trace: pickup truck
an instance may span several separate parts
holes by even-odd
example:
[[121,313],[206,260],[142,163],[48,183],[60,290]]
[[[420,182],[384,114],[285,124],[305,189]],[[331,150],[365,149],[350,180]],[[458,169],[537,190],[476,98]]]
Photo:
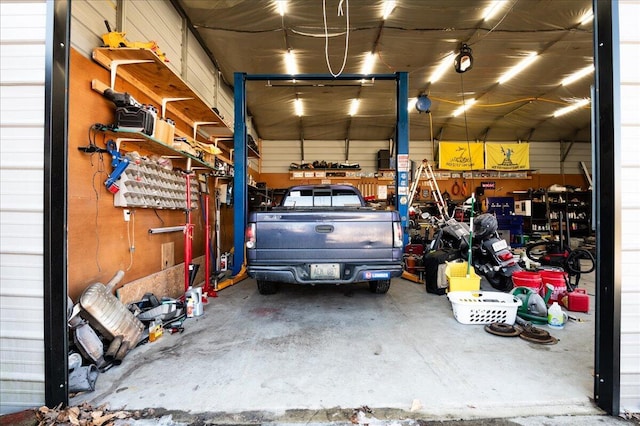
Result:
[[246,232],[247,274],[256,279],[259,292],[264,295],[277,293],[279,283],[291,283],[305,285],[331,284],[335,285],[351,283],[368,282],[370,292],[381,294],[388,292],[391,278],[401,276],[402,268],[403,234],[398,211],[377,210],[368,207],[360,192],[354,187],[347,185],[303,185],[289,188],[278,206],[268,211],[255,211],[250,213]]

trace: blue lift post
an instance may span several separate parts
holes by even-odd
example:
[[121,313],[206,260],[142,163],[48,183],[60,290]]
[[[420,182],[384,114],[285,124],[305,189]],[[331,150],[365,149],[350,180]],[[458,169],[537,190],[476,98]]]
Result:
[[[246,142],[247,138],[246,117],[246,81],[273,81],[296,80],[304,81],[317,80],[395,80],[397,85],[397,103],[396,143],[397,155],[404,159],[403,166],[408,165],[409,141],[408,110],[408,72],[400,72],[393,74],[376,74],[372,75],[350,74],[345,74],[335,77],[329,74],[305,74],[301,75],[257,74],[251,75],[237,71],[234,75],[234,166],[234,252],[232,270],[234,276],[240,272],[245,261],[244,257],[245,230],[248,214],[247,183],[247,153]],[[396,206],[401,217],[403,230],[408,227],[408,209],[409,167],[404,167],[401,171],[398,167],[396,180]],[[405,232],[404,239],[405,246],[408,242],[408,236]]]

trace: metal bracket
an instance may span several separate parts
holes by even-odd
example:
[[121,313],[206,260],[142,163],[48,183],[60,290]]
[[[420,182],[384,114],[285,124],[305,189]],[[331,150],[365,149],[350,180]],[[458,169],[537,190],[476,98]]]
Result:
[[163,98],[161,102],[161,116],[162,118],[166,118],[166,106],[168,102],[179,101],[186,100],[190,100],[194,98],[190,97],[181,97],[179,98]]
[[111,73],[110,82],[110,87],[113,91],[115,87],[115,80],[117,73],[117,69],[119,65],[146,63],[155,62],[152,60],[127,60],[121,59],[123,60],[115,60],[111,61],[110,66],[110,75]]

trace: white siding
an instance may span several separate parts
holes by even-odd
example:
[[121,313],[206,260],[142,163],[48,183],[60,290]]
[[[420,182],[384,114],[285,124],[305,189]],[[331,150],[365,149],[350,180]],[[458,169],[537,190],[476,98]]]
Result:
[[116,0],[103,0],[99,1],[94,0],[90,1],[71,1],[72,17],[71,25],[72,29],[72,36],[71,43],[72,47],[80,52],[87,57],[91,57],[91,53],[94,48],[102,45],[102,35],[108,32],[104,21],[107,20],[112,30],[117,30],[116,13]]
[[640,274],[637,260],[640,256],[640,76],[636,71],[640,65],[637,54],[640,47],[640,29],[635,18],[640,15],[640,1],[621,0],[619,4],[620,58],[620,78],[621,148],[622,183],[621,187],[622,221],[622,270],[621,305],[620,412],[640,412]]
[[188,32],[187,44],[188,48],[187,59],[187,71],[184,79],[189,86],[204,100],[207,105],[213,106],[215,102],[215,83],[216,85],[215,71],[209,58],[192,33]]
[[43,237],[44,93],[46,6],[44,2],[0,2],[0,415],[44,404],[44,398]]
[[124,11],[125,21],[123,30],[126,34],[127,39],[132,42],[142,42],[155,41],[160,49],[166,56],[169,61],[167,65],[178,75],[182,75],[182,39],[183,23],[182,19],[170,2],[153,0],[124,1]]
[[[287,171],[291,162],[298,163],[302,162],[300,141],[263,141],[262,166],[262,173],[283,173]],[[530,160],[531,168],[542,174],[562,174],[560,142],[531,142],[530,147]],[[349,161],[360,163],[363,172],[377,172],[377,152],[382,149],[389,149],[389,141],[350,141]],[[335,161],[346,161],[345,141],[313,141],[305,141],[304,148],[305,162],[312,162],[316,160]],[[574,144],[568,154],[564,166],[564,174],[583,174],[579,164],[582,160],[590,170],[591,162],[591,144]],[[436,164],[433,160],[433,151],[431,141],[417,140],[409,142],[409,153],[411,160],[418,164],[425,158]]]

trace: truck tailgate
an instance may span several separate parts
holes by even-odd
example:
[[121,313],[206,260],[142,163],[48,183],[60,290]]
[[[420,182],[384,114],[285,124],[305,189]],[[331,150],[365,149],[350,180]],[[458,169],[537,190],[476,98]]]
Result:
[[256,215],[256,251],[254,261],[310,261],[314,260],[331,261],[368,261],[383,260],[388,261],[393,258],[393,219],[397,220],[397,213],[389,211],[364,210],[334,211],[329,212],[305,211],[261,212]]

